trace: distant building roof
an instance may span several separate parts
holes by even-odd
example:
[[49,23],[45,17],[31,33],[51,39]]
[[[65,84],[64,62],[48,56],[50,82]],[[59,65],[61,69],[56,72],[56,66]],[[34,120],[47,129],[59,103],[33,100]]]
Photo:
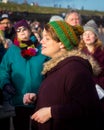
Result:
[[1,0],[2,3],[6,3],[10,0]]

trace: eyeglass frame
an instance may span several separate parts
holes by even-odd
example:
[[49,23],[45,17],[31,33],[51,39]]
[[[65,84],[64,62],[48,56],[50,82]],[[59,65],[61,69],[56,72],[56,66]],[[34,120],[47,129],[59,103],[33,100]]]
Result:
[[18,33],[23,32],[29,29],[25,27],[20,27],[22,28],[17,28],[16,32]]

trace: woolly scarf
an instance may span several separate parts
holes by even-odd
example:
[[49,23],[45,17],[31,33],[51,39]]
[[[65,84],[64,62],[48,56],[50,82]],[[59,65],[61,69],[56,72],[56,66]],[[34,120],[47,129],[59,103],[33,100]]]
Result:
[[33,56],[35,56],[37,54],[38,50],[35,46],[33,42],[31,40],[27,41],[22,41],[16,38],[14,40],[14,44],[20,48],[21,49],[21,53],[22,57],[23,57],[28,60]]

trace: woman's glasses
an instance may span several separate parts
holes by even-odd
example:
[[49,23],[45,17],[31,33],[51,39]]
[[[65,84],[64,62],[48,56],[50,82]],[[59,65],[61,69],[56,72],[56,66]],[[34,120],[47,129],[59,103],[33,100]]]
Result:
[[28,29],[24,27],[20,27],[22,28],[18,28],[16,31],[17,33],[26,31]]

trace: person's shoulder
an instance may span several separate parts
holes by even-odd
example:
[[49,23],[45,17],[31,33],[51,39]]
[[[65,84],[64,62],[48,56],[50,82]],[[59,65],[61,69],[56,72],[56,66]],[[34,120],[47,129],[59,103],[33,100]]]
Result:
[[6,52],[11,54],[16,52],[16,49],[17,51],[19,47],[15,46],[17,45],[12,44],[7,50],[8,51]]
[[104,53],[104,44],[101,49]]
[[103,55],[104,51],[104,45],[101,46],[95,49],[97,50],[94,52],[99,53],[101,54],[102,53]]
[[13,44],[11,44],[11,46],[7,49],[9,50],[10,49],[17,48],[17,46]]

